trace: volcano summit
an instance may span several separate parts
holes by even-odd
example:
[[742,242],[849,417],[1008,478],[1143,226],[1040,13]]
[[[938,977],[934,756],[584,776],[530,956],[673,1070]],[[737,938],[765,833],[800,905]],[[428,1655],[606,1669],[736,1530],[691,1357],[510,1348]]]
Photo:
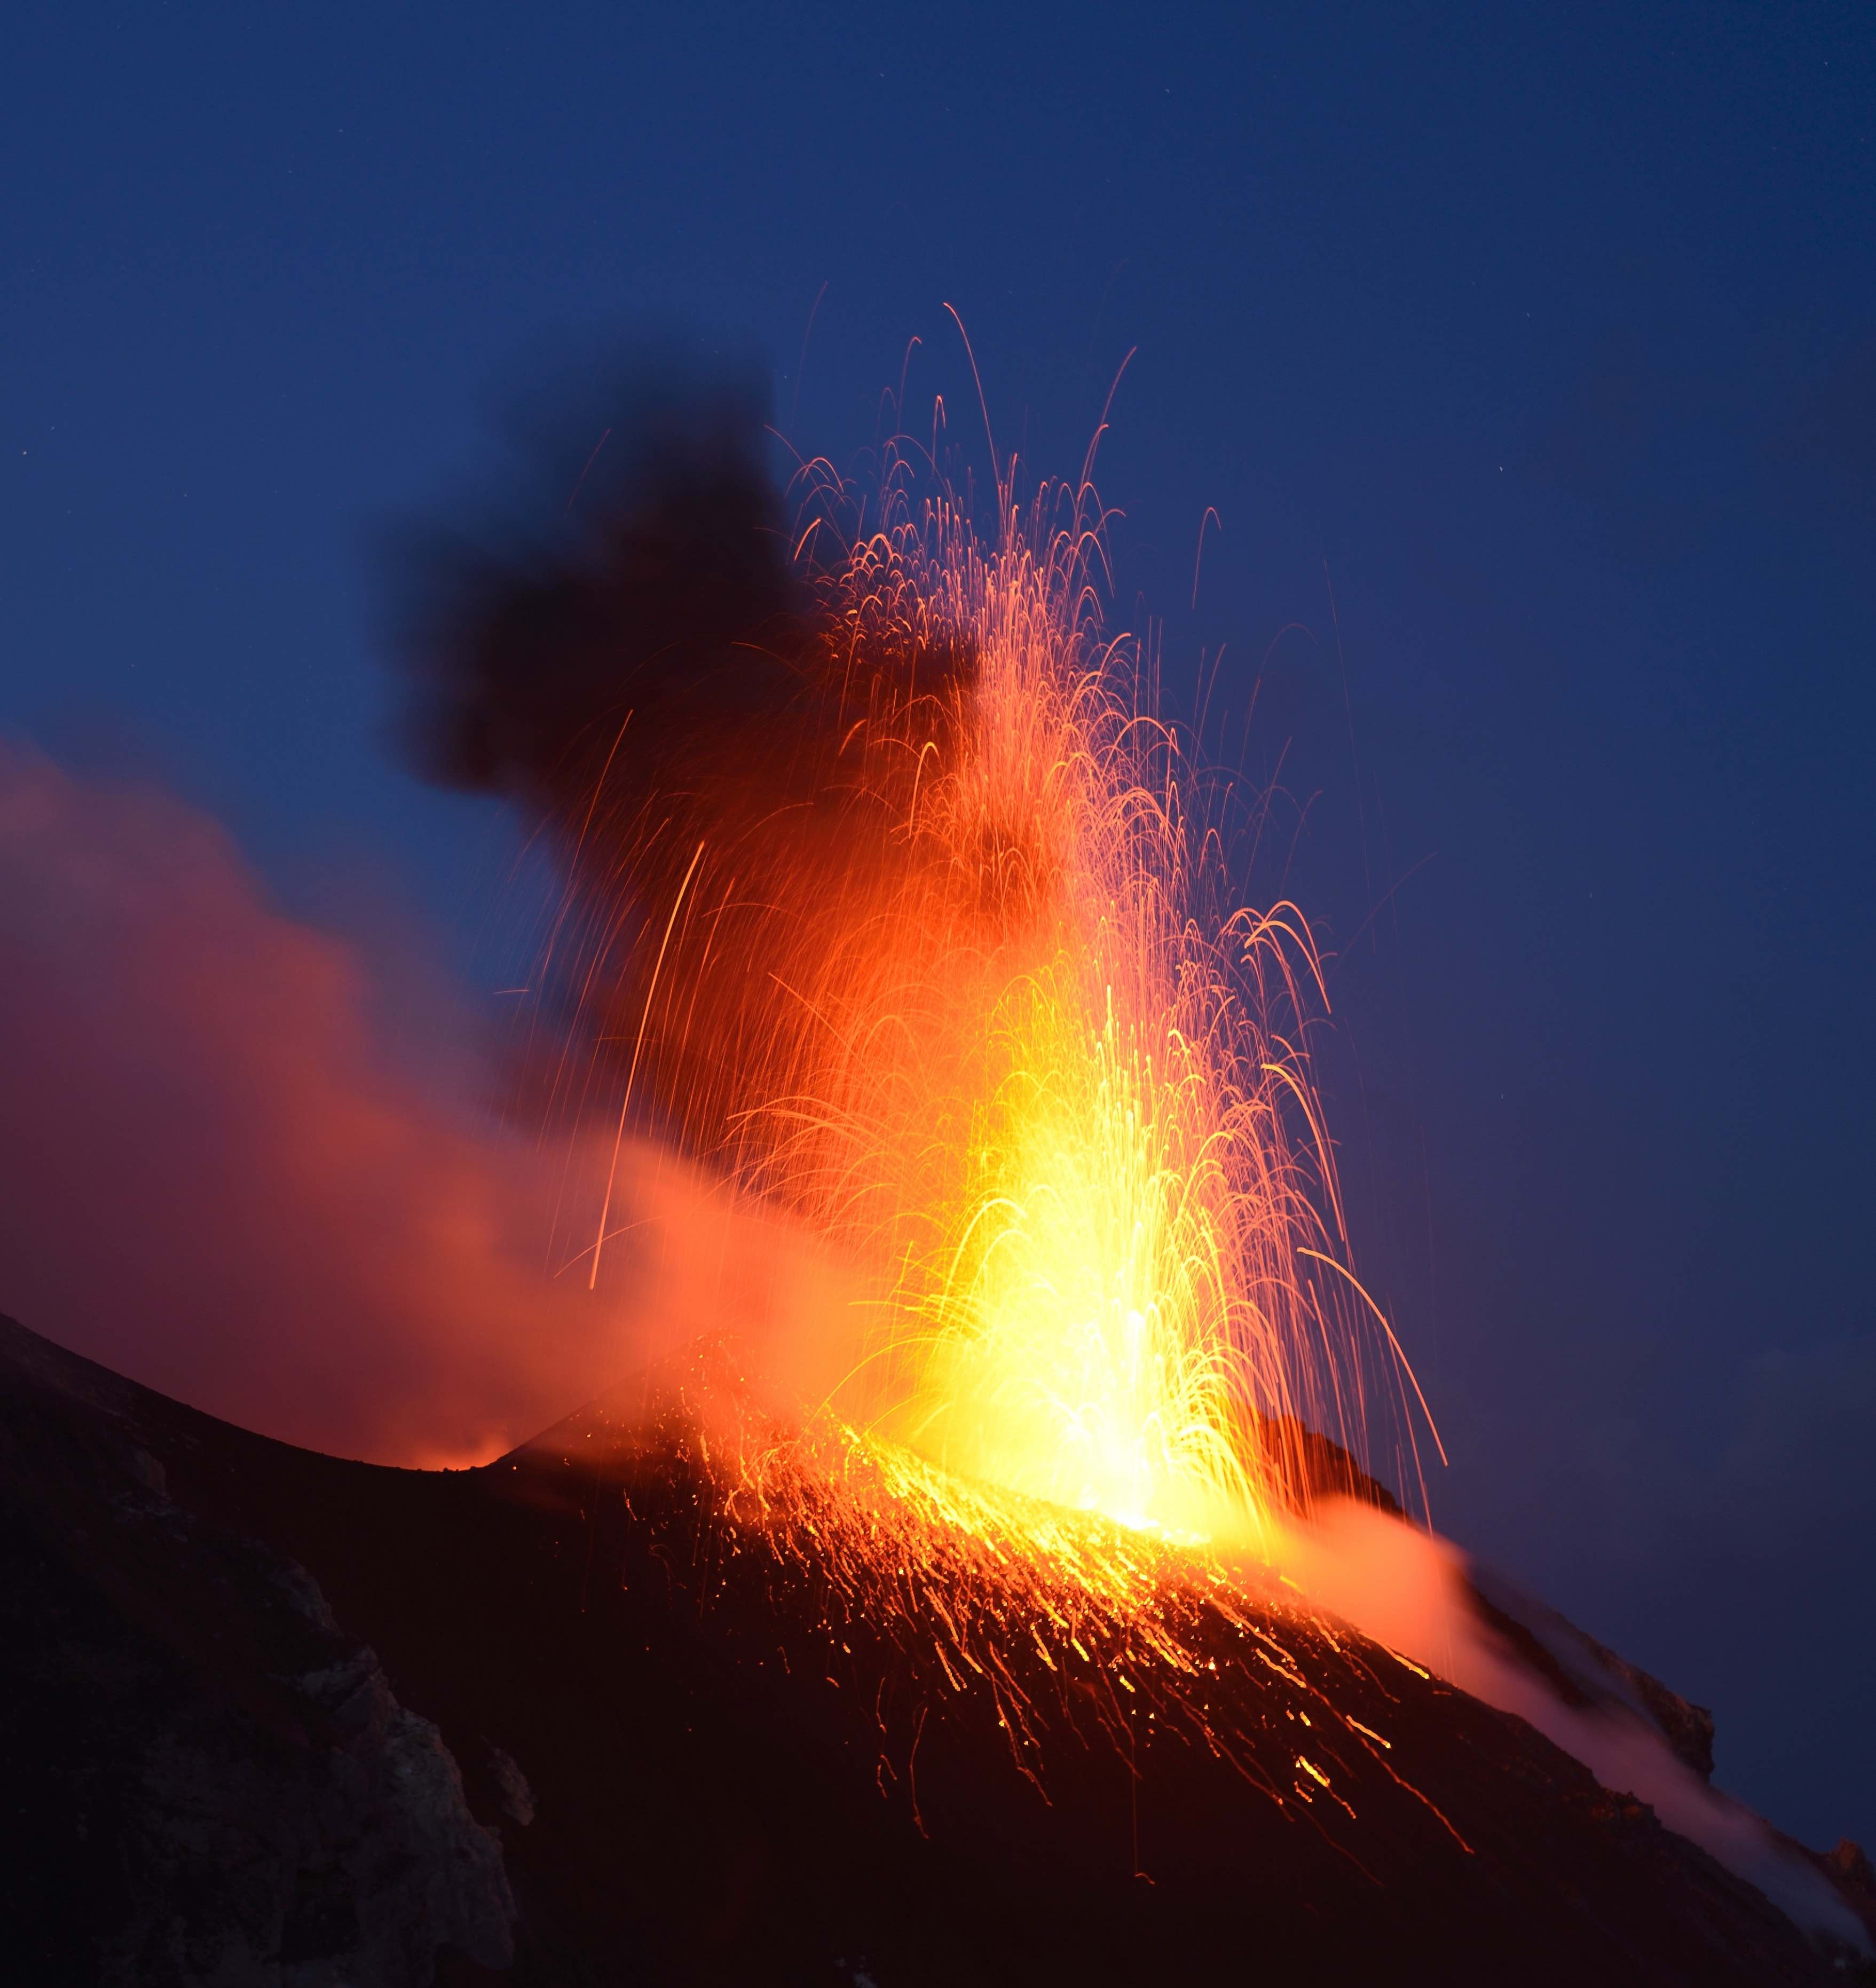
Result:
[[[783,1554],[725,1525],[701,1444],[597,1405],[484,1469],[425,1473],[349,1463],[257,1438],[136,1387],[7,1323],[0,1346],[7,1611],[6,1921],[12,1961],[33,1982],[285,1984],[447,1983],[1104,1983],[1246,1978],[1274,1968],[1296,1980],[1817,1984],[1847,1978],[1847,1949],[1830,1956],[1760,1893],[1543,1737],[1337,1621],[1276,1605],[1167,1597],[1204,1669],[1205,1736],[1170,1713],[1144,1647],[1006,1643],[999,1675],[935,1659],[952,1642],[941,1593],[887,1621],[858,1610],[810,1542]],[[1631,1672],[1697,1753],[1710,1728],[1662,1688]],[[1832,1861],[1844,1902],[1869,1906],[1868,1867],[1847,1848]],[[1019,1744],[1009,1719],[1026,1704],[1033,1731]]]

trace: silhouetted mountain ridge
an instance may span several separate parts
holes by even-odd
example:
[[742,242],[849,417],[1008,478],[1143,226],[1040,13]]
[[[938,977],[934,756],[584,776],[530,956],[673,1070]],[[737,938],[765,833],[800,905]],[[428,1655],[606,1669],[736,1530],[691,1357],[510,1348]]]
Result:
[[[966,1689],[919,1705],[894,1695],[910,1631],[843,1614],[838,1585],[722,1546],[703,1481],[685,1457],[599,1403],[485,1469],[433,1474],[350,1463],[269,1442],[138,1387],[0,1321],[0,1493],[7,1552],[5,1923],[35,1981],[259,1983],[275,1988],[470,1980],[921,1984],[1230,1980],[1271,1972],[1299,1981],[1809,1983],[1844,1979],[1765,1898],[1531,1729],[1346,1635],[1310,1641],[1293,1618],[1273,1625],[1348,1712],[1388,1735],[1384,1769],[1350,1753],[1335,1769],[1338,1807],[1278,1806],[1236,1767],[1142,1726],[1132,1758],[1069,1723],[1051,1729],[1039,1787],[1017,1770],[992,1696]],[[1251,1744],[1286,1745],[1279,1700],[1231,1682]],[[914,1790],[893,1748],[916,1721]]]

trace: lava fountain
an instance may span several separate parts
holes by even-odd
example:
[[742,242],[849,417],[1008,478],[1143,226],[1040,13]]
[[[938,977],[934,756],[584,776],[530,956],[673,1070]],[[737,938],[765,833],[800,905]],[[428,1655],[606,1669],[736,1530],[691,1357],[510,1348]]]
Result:
[[[722,1538],[821,1569],[857,1617],[920,1618],[950,1687],[975,1670],[1015,1715],[1014,1641],[1053,1670],[1102,1647],[1189,1681],[1202,1675],[1211,1624],[1278,1599],[1282,1531],[1324,1489],[1351,1489],[1378,1425],[1415,1479],[1406,1362],[1355,1276],[1306,1036],[1327,999],[1310,928],[1295,905],[1232,906],[1224,827],[1185,733],[1158,715],[1151,646],[1104,627],[1105,526],[1090,472],[1018,501],[1012,462],[998,480],[995,531],[980,533],[950,489],[889,450],[875,489],[858,498],[825,462],[806,466],[786,505],[762,478],[749,409],[731,401],[687,428],[650,426],[636,489],[554,563],[472,570],[429,636],[433,764],[531,800],[562,860],[566,884],[546,963],[597,1048],[559,1057],[549,1089],[573,1116],[611,1084],[609,1181],[580,1261],[590,1280],[616,1239],[620,1155],[647,1124],[850,1266],[848,1297],[778,1392],[728,1330],[674,1381],[675,1421],[715,1486]],[[1290,1652],[1263,1658],[1296,1680]]]

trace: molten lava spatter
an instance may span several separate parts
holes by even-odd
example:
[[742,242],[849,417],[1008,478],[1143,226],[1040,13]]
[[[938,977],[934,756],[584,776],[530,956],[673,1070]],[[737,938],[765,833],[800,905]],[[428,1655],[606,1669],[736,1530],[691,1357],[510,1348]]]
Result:
[[[848,1273],[808,1394],[722,1415],[691,1395],[736,1520],[818,1540],[868,1605],[888,1606],[905,1567],[942,1559],[958,1631],[944,1662],[990,1675],[1000,1637],[1047,1649],[1054,1625],[1104,1610],[1121,1641],[1192,1671],[1187,1642],[1149,1627],[1164,1581],[1216,1588],[1225,1565],[1262,1565],[1313,1490],[1300,1445],[1313,1427],[1361,1456],[1372,1433],[1413,1473],[1398,1349],[1355,1282],[1304,1037],[1327,1001],[1307,923],[1293,905],[1232,908],[1218,793],[1202,783],[1181,732],[1156,715],[1151,650],[1102,626],[1103,514],[1087,476],[1019,503],[1006,470],[989,536],[892,451],[864,504],[823,463],[803,472],[793,527],[765,493],[752,441],[729,423],[687,454],[653,448],[644,488],[556,578],[522,577],[480,618],[456,680],[444,756],[486,778],[492,752],[519,755],[500,780],[531,796],[554,826],[570,878],[550,962],[602,1044],[597,1060],[570,1054],[557,1084],[571,1116],[598,1084],[614,1090],[613,1154],[649,1118],[752,1200],[783,1210]],[[620,1199],[610,1188],[580,1257],[590,1277],[612,1243]]]
[[908,658],[900,683],[917,685],[923,655],[948,660],[935,691],[856,702],[841,752],[896,860],[864,864],[864,903],[790,915],[821,972],[776,1022],[776,1062],[799,1079],[745,1108],[790,1118],[762,1175],[848,1249],[881,1266],[861,1358],[827,1407],[840,1422],[901,1442],[956,1476],[1178,1540],[1253,1547],[1303,1496],[1294,1460],[1265,1431],[1324,1422],[1354,1446],[1371,1385],[1346,1273],[1336,1182],[1301,1041],[1309,1010],[1327,1002],[1307,926],[1293,906],[1219,917],[1222,869],[1178,734],[1152,714],[1138,646],[1103,634],[1097,612],[1100,512],[1087,485],[1017,508],[1004,488],[998,543],[985,546],[945,498],[895,506],[824,587],[845,651]]
[[[1357,1444],[1374,1382],[1350,1298],[1333,1167],[1301,1041],[1308,1012],[1327,1003],[1307,926],[1293,906],[1219,916],[1222,869],[1178,735],[1150,711],[1137,645],[1104,635],[1096,613],[1099,512],[1086,485],[1017,508],[1005,489],[998,543],[982,543],[946,497],[889,502],[887,522],[815,581],[821,610],[796,671],[826,757],[799,832],[786,810],[721,837],[637,830],[604,884],[643,894],[637,963],[610,996],[639,1070],[671,1056],[695,1071],[728,1039],[693,1124],[727,1128],[718,1150],[752,1189],[786,1205],[866,1273],[849,1320],[853,1356],[795,1432],[729,1445],[730,1511],[813,1548],[868,1612],[931,1601],[945,1682],[976,1675],[1011,1699],[1009,1730],[1023,1730],[1024,1699],[999,1647],[1013,1635],[1049,1662],[1119,1647],[1188,1704],[1207,1656],[1192,1638],[1310,1496],[1293,1444],[1306,1422]],[[752,867],[767,879],[759,900],[740,896]]]

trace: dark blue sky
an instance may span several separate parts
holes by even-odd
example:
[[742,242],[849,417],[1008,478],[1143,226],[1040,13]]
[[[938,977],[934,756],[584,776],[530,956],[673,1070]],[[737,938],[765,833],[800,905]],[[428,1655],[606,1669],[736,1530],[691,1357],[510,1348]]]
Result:
[[[1364,1266],[1413,1354],[1454,1460],[1432,1489],[1437,1521],[1719,1715],[1720,1778],[1813,1841],[1876,1838],[1876,1351],[1869,769],[1876,604],[1876,22],[1864,8],[940,8],[344,6],[12,7],[0,42],[5,368],[0,370],[0,724],[81,763],[139,762],[225,816],[289,903],[373,896],[409,908],[465,975],[498,971],[479,934],[507,845],[488,810],[419,788],[392,762],[370,551],[378,532],[494,473],[491,407],[577,352],[650,323],[768,358],[802,443],[850,459],[914,335],[911,402],[944,392],[966,448],[976,419],[946,299],[970,326],[999,436],[1043,472],[1072,472],[1130,347],[1100,483],[1117,506],[1118,620],[1158,617],[1168,681],[1181,694],[1218,644],[1235,757],[1253,678],[1265,678],[1243,764],[1310,803],[1287,879],[1339,955],[1330,1082]],[[1205,506],[1219,511],[1193,611],[1192,560]]]

